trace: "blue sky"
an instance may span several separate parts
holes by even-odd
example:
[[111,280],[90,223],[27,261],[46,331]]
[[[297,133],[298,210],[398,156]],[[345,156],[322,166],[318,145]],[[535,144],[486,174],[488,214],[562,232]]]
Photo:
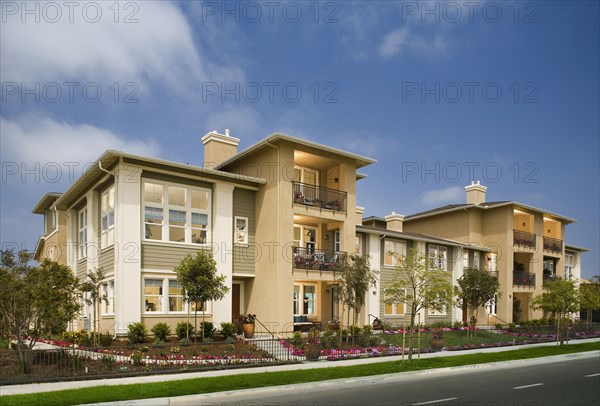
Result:
[[0,233],[3,248],[18,246],[33,249],[43,228],[41,218],[30,211],[45,191],[63,191],[86,163],[93,161],[107,148],[196,164],[203,163],[201,138],[208,130],[229,128],[243,149],[274,131],[283,132],[373,157],[379,162],[363,169],[369,178],[358,183],[358,203],[366,208],[365,215],[409,214],[450,203],[464,203],[464,186],[476,179],[488,187],[487,200],[515,200],[579,220],[567,228],[567,242],[592,249],[584,257],[584,277],[599,273],[599,110],[599,3],[595,1],[507,2],[393,2],[340,1],[328,2],[74,2],[72,6],[57,3],[3,1],[0,44],[2,93],[0,125],[2,167]]

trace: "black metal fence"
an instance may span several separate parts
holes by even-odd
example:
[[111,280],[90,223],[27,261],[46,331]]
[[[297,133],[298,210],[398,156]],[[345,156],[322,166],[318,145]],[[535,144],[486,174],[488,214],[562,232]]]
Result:
[[316,186],[299,182],[293,182],[292,185],[293,193],[292,195],[294,203],[336,211],[346,212],[347,192]]
[[514,245],[527,247],[534,248],[536,247],[536,236],[535,234],[518,230],[513,230],[513,239]]

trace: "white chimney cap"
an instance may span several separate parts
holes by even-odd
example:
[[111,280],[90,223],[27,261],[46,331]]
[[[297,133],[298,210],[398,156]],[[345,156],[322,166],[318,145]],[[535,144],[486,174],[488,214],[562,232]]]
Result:
[[225,129],[225,134],[226,136],[230,136],[230,131],[227,127],[227,129]]

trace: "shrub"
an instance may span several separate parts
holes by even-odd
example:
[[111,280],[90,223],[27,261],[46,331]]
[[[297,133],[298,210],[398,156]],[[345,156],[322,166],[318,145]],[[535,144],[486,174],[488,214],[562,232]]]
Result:
[[72,343],[89,346],[91,342],[89,332],[86,330],[81,330],[77,331],[63,332],[61,336],[62,340],[68,341]]
[[226,322],[222,322],[224,323],[221,323],[221,333],[225,338],[232,337],[234,336],[237,330],[235,324]]
[[203,352],[208,352],[209,350],[209,346],[207,345],[203,345],[200,347],[200,351]]
[[104,347],[109,347],[112,345],[113,341],[113,337],[107,332],[106,334],[102,334],[102,332],[99,336],[99,341],[101,346]]
[[321,339],[322,344],[325,349],[330,349],[335,348],[336,345],[339,341],[336,330],[326,329]]
[[201,325],[200,329],[202,330],[205,337],[209,337],[214,331],[214,324],[211,322],[202,322]]
[[153,326],[151,330],[156,339],[163,341],[166,341],[167,336],[171,334],[171,332],[170,328],[166,323],[162,322],[163,323],[158,323]]
[[191,340],[190,340],[186,338],[183,338],[179,340],[179,344],[182,345],[187,345],[191,344]]
[[157,338],[153,341],[152,346],[156,348],[161,348],[165,346],[165,342],[164,341]]
[[116,357],[115,357],[111,355],[102,355],[101,358],[101,362],[104,368],[108,370],[112,370],[114,365],[116,362]]
[[371,335],[372,333],[372,326],[368,324],[365,324],[362,329],[362,333],[366,335]]
[[502,325],[499,323],[497,323],[496,322],[495,327],[497,330],[501,330],[502,329]]
[[361,331],[361,327],[355,326],[349,326],[348,329],[350,335],[352,336],[356,336]]
[[143,356],[143,353],[139,351],[137,351],[133,353],[131,357],[133,365],[141,365]]
[[127,334],[130,344],[136,344],[144,342],[147,336],[147,330],[145,324],[140,322],[136,322],[138,323],[133,323],[128,326],[128,334]]
[[194,333],[194,329],[192,324],[190,323],[185,322],[181,322],[177,324],[176,329],[176,333],[177,337],[181,340],[181,339],[188,338],[187,336],[186,329],[188,333],[189,331],[189,337],[192,337]]
[[302,347],[303,345],[303,341],[302,334],[300,331],[296,331],[296,333],[295,331],[291,340],[290,338],[290,343],[294,346],[298,348]]

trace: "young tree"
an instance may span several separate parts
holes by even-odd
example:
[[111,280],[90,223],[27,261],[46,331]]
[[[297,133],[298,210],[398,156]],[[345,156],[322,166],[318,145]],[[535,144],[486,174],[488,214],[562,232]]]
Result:
[[561,328],[564,324],[569,313],[575,312],[579,310],[579,295],[573,281],[559,279],[547,282],[545,286],[546,291],[541,294],[534,297],[531,303],[532,309],[541,310],[545,312],[551,313],[556,316],[556,324],[557,340],[562,346],[564,339],[564,335]]
[[[204,306],[205,303],[214,300],[221,300],[230,289],[222,283],[226,280],[224,275],[217,275],[216,263],[212,257],[204,251],[199,251],[196,256],[187,255],[173,271],[177,274],[177,278],[184,290],[184,297],[186,302],[195,304],[194,318],[195,324],[195,329],[197,332],[197,312],[200,305]],[[202,320],[204,326],[205,313],[203,307]],[[202,338],[204,338],[204,328],[202,331]]]
[[102,302],[108,303],[108,299],[105,295],[103,296],[101,292],[102,287],[106,282],[104,281],[105,273],[102,269],[97,269],[88,274],[88,280],[84,282],[80,285],[80,290],[84,295],[84,300],[87,304],[92,306],[94,313],[93,317],[94,321],[93,326],[93,341],[94,345],[99,345],[99,331],[100,307]]
[[367,293],[371,286],[376,288],[376,272],[370,268],[369,256],[351,255],[347,261],[342,261],[335,269],[335,278],[338,285],[339,296],[343,304],[348,307],[348,318],[351,308],[353,311],[353,326],[356,326],[357,318],[365,303]]
[[579,288],[580,310],[582,311],[586,311],[586,321],[591,324],[592,320],[593,311],[600,308],[600,276],[595,276],[592,281],[592,283],[581,284]]
[[1,253],[0,276],[0,308],[1,316],[10,334],[16,341],[20,359],[22,371],[29,372],[31,363],[31,350],[35,345],[38,339],[44,335],[57,334],[65,330],[67,323],[74,318],[80,308],[77,298],[79,284],[70,268],[53,261],[46,259],[37,267],[30,266],[31,254],[23,251],[16,253],[9,251]]
[[476,323],[476,313],[477,309],[494,299],[499,289],[499,284],[497,280],[485,270],[476,268],[467,268],[457,282],[459,286],[455,286],[455,295],[461,308],[464,304],[470,310],[469,319]]
[[384,289],[384,303],[389,304],[404,304],[409,311],[410,319],[409,344],[409,360],[412,360],[415,324],[416,315],[423,309],[432,309],[441,311],[443,307],[450,304],[453,292],[450,274],[431,262],[416,249],[411,249],[405,258],[397,257],[397,265],[392,276],[389,286]]

